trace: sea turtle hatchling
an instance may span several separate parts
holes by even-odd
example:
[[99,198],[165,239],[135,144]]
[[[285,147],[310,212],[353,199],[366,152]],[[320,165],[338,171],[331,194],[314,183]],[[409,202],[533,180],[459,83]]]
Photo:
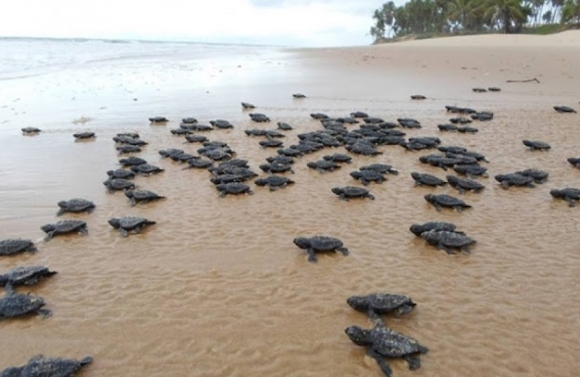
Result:
[[554,110],[560,113],[576,113],[578,112],[574,109],[570,107],[566,106],[553,106]]
[[365,296],[352,296],[347,299],[347,304],[356,310],[367,314],[370,319],[379,323],[383,324],[383,321],[380,315],[394,312],[398,315],[403,315],[411,312],[416,305],[411,298],[405,295],[382,293],[373,293]]
[[367,170],[373,170],[384,174],[388,173],[390,174],[397,175],[400,173],[390,165],[377,163],[378,164],[373,164],[360,167],[360,171]]
[[551,189],[550,193],[552,197],[565,200],[569,205],[570,207],[574,207],[578,204],[575,202],[580,200],[580,189],[576,188],[565,188],[563,189]]
[[477,176],[487,177],[487,173],[486,173],[488,169],[482,166],[475,164],[469,164],[467,165],[455,165],[453,168],[456,173],[464,175],[471,178]]
[[457,190],[461,193],[465,193],[467,191],[472,191],[478,193],[482,191],[485,187],[485,186],[479,183],[472,180],[466,179],[462,179],[452,175],[447,175],[446,179],[450,186]]
[[540,184],[546,182],[548,178],[549,174],[550,173],[541,170],[535,169],[526,169],[524,170],[515,172],[515,174],[518,174],[530,177],[534,180],[535,183]]
[[343,187],[335,187],[330,190],[341,199],[347,201],[351,198],[366,198],[374,200],[375,198],[368,190],[360,187],[350,186]]
[[387,180],[383,173],[381,173],[375,170],[361,170],[359,171],[354,171],[350,173],[351,177],[359,181],[364,185],[368,185],[372,182],[381,183]]
[[107,175],[112,179],[132,179],[135,177],[135,173],[129,170],[123,169],[118,169],[114,170],[111,170],[107,171]]
[[64,220],[58,222],[54,224],[46,224],[41,227],[41,230],[48,234],[45,238],[46,242],[51,239],[57,235],[62,235],[72,233],[78,233],[84,235],[88,235],[87,225],[85,221],[75,220]]
[[145,190],[125,190],[125,196],[130,199],[131,207],[139,203],[146,203],[157,200],[166,198],[163,196],[161,196],[151,191]]
[[281,176],[273,175],[268,176],[268,177],[255,180],[254,183],[259,186],[269,186],[270,191],[274,191],[278,188],[284,188],[290,184],[294,184],[295,182],[285,177]]
[[19,253],[26,252],[34,253],[38,250],[32,241],[28,239],[4,239],[0,241],[0,256],[5,255],[11,255]]
[[[456,225],[451,223],[443,222],[429,222],[422,224],[414,224],[410,226],[410,231],[418,237],[421,236],[422,233],[433,230],[440,231],[445,231],[456,232]],[[460,231],[456,233],[461,233]]]
[[519,174],[510,173],[512,174],[501,174],[494,176],[495,180],[499,182],[504,189],[507,189],[512,186],[525,186],[530,188],[534,188],[535,186],[533,183],[534,179],[530,177]]
[[301,93],[295,93],[291,95],[293,96],[293,98],[299,99],[303,99],[307,96]]
[[421,233],[421,237],[431,245],[436,245],[438,249],[443,250],[448,254],[456,254],[452,249],[457,249],[465,253],[469,253],[469,246],[475,243],[476,241],[468,237],[463,233],[451,231],[439,230],[434,229],[429,231]]
[[543,151],[548,150],[552,147],[549,144],[541,141],[523,140],[522,143],[533,151],[535,150],[539,150]]
[[425,100],[427,97],[423,95],[412,95],[410,96],[412,100]]
[[310,238],[302,237],[298,237],[293,240],[294,244],[298,247],[307,251],[308,257],[309,262],[317,262],[316,253],[327,252],[340,252],[345,256],[349,254],[349,250],[345,248],[343,242],[336,238],[325,236],[315,236]]
[[81,133],[77,133],[73,134],[73,137],[78,140],[84,139],[88,139],[95,138],[95,133],[93,132],[79,132]]
[[571,157],[566,160],[572,165],[577,168],[580,168],[580,157]]
[[37,283],[41,279],[45,277],[49,277],[57,273],[56,271],[51,271],[48,267],[42,266],[21,266],[15,268],[8,272],[0,275],[0,286],[5,286],[9,284],[13,286],[22,285],[32,285]]
[[130,189],[134,189],[136,185],[132,182],[125,179],[119,178],[112,178],[114,179],[109,179],[103,182],[103,183],[108,189],[109,193],[113,193],[114,191]]
[[289,131],[293,130],[293,127],[287,123],[283,122],[277,122],[277,125],[278,129],[285,131]]
[[43,307],[45,303],[44,299],[38,296],[27,294],[20,294],[14,291],[11,284],[7,284],[5,287],[6,294],[0,298],[0,320],[9,318],[13,318],[28,315],[41,315],[44,317],[50,316],[51,312]]
[[67,201],[60,201],[57,203],[60,209],[55,216],[59,216],[67,212],[76,213],[84,212],[91,213],[95,209],[96,205],[91,201],[85,199],[79,198],[75,198]]
[[72,359],[56,358],[46,357],[42,355],[37,355],[29,360],[25,365],[18,367],[9,367],[1,372],[0,373],[0,377],[73,377],[77,371],[93,361],[92,357],[88,356],[79,361]]
[[115,148],[117,150],[119,154],[124,154],[141,152],[142,151],[140,147],[135,145],[126,144]]
[[26,135],[36,134],[42,131],[39,128],[35,127],[26,127],[21,129],[21,131]]
[[157,116],[149,118],[149,121],[152,123],[167,123],[169,121],[166,117],[160,116]]
[[352,157],[345,154],[336,153],[332,155],[327,155],[323,156],[323,159],[328,161],[332,161],[338,163],[351,163],[352,161]]
[[254,109],[255,107],[256,106],[252,104],[247,102],[241,102],[241,105],[243,109]]
[[250,113],[249,116],[250,117],[252,121],[260,123],[265,122],[270,122],[270,118],[268,117],[264,114],[260,113]]
[[232,182],[228,183],[222,183],[215,186],[218,191],[221,198],[227,195],[236,195],[245,194],[252,195],[253,193],[249,186],[243,183],[237,182]]
[[141,158],[132,156],[124,159],[120,159],[119,162],[122,166],[134,166],[142,164],[146,164],[147,162],[146,160]]
[[[131,171],[132,171],[137,174],[144,176],[148,176],[152,174],[156,174],[164,171],[164,169],[151,164],[145,163],[146,164],[135,165],[130,167]],[[188,159],[194,156],[188,156],[188,158],[186,159]]]
[[447,185],[449,183],[437,177],[430,174],[424,173],[412,172],[411,175],[412,177],[415,182],[415,186],[430,186],[434,187]]
[[345,332],[349,338],[354,344],[367,348],[367,355],[376,360],[384,375],[388,377],[392,377],[392,370],[385,359],[390,358],[402,358],[407,362],[410,370],[415,370],[420,368],[421,364],[419,356],[428,352],[427,348],[419,344],[417,340],[397,332],[394,330],[381,325],[377,325],[371,329],[363,329],[358,326],[351,326],[346,328]]
[[308,162],[307,165],[308,168],[316,170],[320,173],[323,173],[336,170],[341,168],[341,165],[334,162],[335,161],[329,160],[317,160],[319,161]]
[[447,207],[455,209],[457,212],[461,212],[465,208],[469,208],[472,206],[465,203],[464,201],[459,199],[452,196],[442,194],[442,195],[427,194],[424,197],[425,200],[430,203],[439,211],[440,211],[442,207]]
[[156,224],[156,222],[149,220],[145,218],[132,216],[125,216],[127,217],[116,218],[112,218],[107,221],[113,228],[118,229],[122,236],[124,237],[128,236],[130,230],[131,231],[136,234],[140,233],[145,227]]

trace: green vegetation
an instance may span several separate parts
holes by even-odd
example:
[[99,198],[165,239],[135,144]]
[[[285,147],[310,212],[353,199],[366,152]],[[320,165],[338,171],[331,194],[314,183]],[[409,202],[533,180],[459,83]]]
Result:
[[396,7],[393,0],[383,4],[381,8],[375,10],[373,17],[374,25],[370,28],[370,33],[377,43],[412,35],[422,38],[426,38],[434,36],[488,33],[522,33],[545,34],[557,32],[571,28],[577,28],[580,21],[580,0],[411,0],[402,6]]

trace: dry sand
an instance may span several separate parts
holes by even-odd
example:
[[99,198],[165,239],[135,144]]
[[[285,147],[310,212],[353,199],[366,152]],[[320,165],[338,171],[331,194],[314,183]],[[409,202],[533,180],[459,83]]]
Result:
[[[548,36],[476,36],[417,41],[369,47],[291,51],[279,62],[289,73],[268,83],[255,83],[261,72],[249,72],[243,86],[227,82],[207,90],[203,84],[173,91],[159,80],[147,91],[127,94],[123,85],[90,99],[44,104],[27,102],[26,98],[2,108],[3,132],[0,139],[4,157],[0,160],[2,236],[43,237],[39,225],[55,221],[56,201],[81,196],[98,203],[94,214],[62,217],[87,219],[90,235],[57,238],[47,243],[39,242],[39,253],[0,259],[0,272],[22,264],[47,264],[59,274],[29,291],[43,296],[54,313],[52,318],[0,321],[0,368],[20,364],[36,353],[79,358],[90,354],[96,359],[81,376],[381,376],[377,364],[347,338],[343,329],[350,325],[370,326],[368,319],[345,304],[347,296],[378,291],[408,294],[419,304],[408,317],[387,319],[392,328],[414,337],[430,349],[419,370],[409,371],[403,361],[392,361],[394,376],[577,376],[580,372],[580,296],[579,211],[548,195],[551,188],[580,187],[580,172],[568,164],[565,158],[580,155],[579,115],[554,113],[552,105],[580,106],[580,31]],[[306,163],[345,149],[324,150],[296,160],[293,187],[273,193],[254,186],[254,196],[219,198],[205,171],[189,170],[156,154],[158,150],[176,146],[194,152],[198,145],[186,145],[168,132],[186,115],[204,120],[226,118],[237,126],[233,131],[213,131],[209,138],[226,141],[258,172],[258,165],[275,152],[258,147],[259,139],[246,137],[243,129],[274,127],[250,123],[238,102],[250,101],[274,120],[294,125],[284,144],[296,143],[296,134],[321,127],[307,115],[319,111],[338,117],[360,109],[389,120],[409,116],[422,121],[423,129],[407,131],[407,136],[439,136],[446,145],[462,145],[487,155],[490,178],[479,180],[487,186],[483,193],[460,195],[452,189],[414,188],[409,173],[418,170],[444,177],[448,172],[418,163],[420,153],[393,146],[379,147],[385,153],[377,157],[354,156],[354,163],[324,176],[306,168]],[[167,170],[158,176],[136,179],[137,185],[169,197],[164,201],[131,208],[122,193],[108,195],[101,183],[118,158],[110,138],[118,131],[138,131],[150,143],[139,156]],[[450,221],[478,241],[470,255],[447,256],[409,233],[409,225],[432,220]],[[392,164],[401,172],[383,184],[369,186],[377,200],[340,202],[329,190],[336,185],[356,184],[347,173],[374,161]],[[436,126],[449,118],[443,107],[450,104],[495,112],[494,121],[476,124],[478,135],[440,133]],[[320,256],[317,264],[308,263],[305,253],[291,243],[295,236],[322,234],[340,237],[352,254]],[[548,170],[550,181],[535,188],[502,190],[492,176],[527,168]],[[107,218],[131,214],[142,215],[159,222],[142,234],[123,238],[107,224]],[[431,192],[460,196],[474,207],[464,212],[436,211],[422,197]],[[552,144],[550,152],[529,152],[520,140],[537,139]],[[73,143],[71,133],[83,129],[99,132],[95,142]],[[22,137],[17,130],[30,124],[50,128],[36,137]],[[166,126],[148,126],[147,116],[164,115],[173,120]],[[475,86],[500,86],[500,93],[472,93]],[[39,82],[49,95],[63,91],[47,82]],[[303,92],[310,97],[299,102],[290,97],[291,92]],[[118,80],[113,71],[102,70],[102,80]],[[541,83],[506,83],[506,81],[538,78]],[[426,94],[426,101],[409,101],[409,94]],[[93,94],[95,88],[80,81],[73,84]],[[81,115],[93,120],[73,124]]]

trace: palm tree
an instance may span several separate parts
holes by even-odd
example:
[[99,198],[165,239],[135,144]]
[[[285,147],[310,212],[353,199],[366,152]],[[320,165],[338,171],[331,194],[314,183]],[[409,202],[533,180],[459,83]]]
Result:
[[470,0],[454,0],[448,4],[449,13],[448,17],[450,20],[458,23],[462,29],[466,29],[468,26],[468,22],[473,7],[472,4],[473,2]]
[[500,23],[505,33],[511,33],[512,29],[512,22],[525,22],[526,17],[525,12],[522,8],[520,0],[486,0],[482,6],[487,8],[483,18],[491,15],[494,23]]

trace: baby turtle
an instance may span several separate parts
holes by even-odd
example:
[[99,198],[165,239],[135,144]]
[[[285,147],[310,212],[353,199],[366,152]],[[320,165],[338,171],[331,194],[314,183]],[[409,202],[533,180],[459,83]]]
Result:
[[45,238],[46,242],[51,239],[57,235],[61,235],[71,233],[79,233],[83,235],[87,235],[88,233],[87,226],[86,222],[78,220],[64,220],[58,222],[54,224],[47,224],[42,226],[41,230],[48,234]]
[[452,124],[440,124],[437,126],[440,131],[457,131],[458,129],[458,127]]
[[241,102],[241,104],[244,110],[245,109],[253,109],[256,107],[253,104],[245,102]]
[[222,183],[215,186],[218,191],[221,198],[227,195],[236,195],[245,194],[252,195],[253,191],[246,184],[238,182],[232,182],[228,183]]
[[118,169],[116,170],[111,170],[107,171],[107,175],[112,179],[119,179],[117,178],[124,179],[132,179],[135,177],[135,173],[129,170],[122,169]]
[[317,170],[320,173],[324,173],[329,171],[333,171],[341,168],[341,165],[336,163],[331,160],[320,160],[318,161],[310,162],[306,163],[308,168]]
[[0,373],[0,377],[71,377],[84,366],[92,362],[93,358],[89,356],[79,361],[73,359],[55,358],[45,357],[42,355],[37,355],[29,360],[27,364],[19,367],[9,367]]
[[27,252],[34,253],[38,250],[32,241],[27,239],[5,239],[0,241],[0,256],[5,255],[11,255],[23,252]]
[[164,196],[161,196],[151,191],[145,190],[129,190],[125,192],[125,196],[130,199],[131,205],[132,207],[139,202],[142,203],[148,203],[148,202],[165,198]]
[[472,119],[464,117],[453,117],[455,118],[450,118],[449,121],[453,124],[467,124],[472,122]]
[[475,120],[484,121],[490,121],[493,119],[494,115],[492,112],[487,111],[483,111],[481,112],[477,112],[470,115],[471,119]]
[[390,165],[384,164],[372,164],[370,165],[364,166],[360,168],[361,171],[368,170],[373,170],[383,174],[389,173],[394,175],[398,175],[399,172]]
[[78,140],[79,139],[87,139],[96,137],[94,132],[79,132],[81,133],[77,133],[73,134],[73,137]]
[[424,173],[412,172],[411,175],[412,177],[415,182],[415,186],[420,186],[422,185],[435,187],[438,186],[443,186],[448,184],[446,181],[442,180],[435,176],[428,174]]
[[293,127],[287,123],[283,122],[277,122],[278,129],[285,131],[289,131],[293,130]]
[[284,164],[282,163],[274,162],[272,163],[271,163],[259,165],[259,168],[264,171],[264,172],[273,174],[276,173],[280,173],[289,172],[294,173],[294,172],[290,164]]
[[269,186],[270,191],[274,191],[278,188],[284,188],[290,184],[294,184],[295,182],[287,178],[282,176],[271,175],[266,178],[263,178],[255,180],[254,183],[259,186]]
[[140,233],[142,229],[147,226],[156,224],[156,221],[151,221],[145,218],[140,217],[126,216],[127,217],[116,218],[112,218],[107,221],[113,228],[118,229],[122,236],[124,237],[128,236],[128,232],[132,231],[136,234]]
[[305,95],[301,93],[294,93],[293,95],[292,93],[293,98],[300,99],[308,98],[305,96],[307,95]]
[[[156,174],[164,171],[165,170],[161,168],[150,164],[144,163],[146,164],[135,165],[130,167],[131,171],[132,171],[143,176],[147,176],[151,174]],[[190,159],[193,156],[189,156]]]
[[576,113],[578,112],[574,109],[570,107],[566,106],[553,106],[554,110],[560,113]]
[[337,154],[323,156],[323,159],[328,161],[332,161],[338,163],[351,163],[352,159],[352,157],[345,154],[335,153]]
[[458,127],[457,130],[460,133],[476,133],[480,131],[477,128],[473,127],[464,126],[466,127]]
[[[440,231],[446,231],[455,232],[456,228],[455,224],[444,222],[428,222],[424,224],[414,224],[410,227],[410,231],[414,234],[419,237],[422,233],[433,230]],[[459,233],[461,232],[456,232]]]
[[42,131],[38,128],[34,127],[26,127],[21,129],[21,130],[23,133],[24,134],[36,134]]
[[279,140],[268,138],[267,140],[263,140],[259,142],[259,145],[263,147],[264,148],[278,148],[282,146],[283,146],[283,142],[280,140]]
[[304,153],[301,151],[297,149],[291,148],[284,148],[282,149],[278,149],[276,154],[289,157],[295,157],[302,156]]
[[550,174],[544,171],[535,169],[525,169],[527,170],[519,171],[515,172],[515,174],[518,174],[529,177],[533,179],[535,183],[540,184],[546,182],[548,178],[549,175]]
[[448,254],[454,254],[453,249],[457,249],[465,253],[469,253],[468,247],[477,241],[467,237],[464,233],[434,229],[429,231],[421,233],[421,237],[427,241],[431,245],[436,245],[438,249],[443,250]]
[[57,203],[60,209],[55,216],[59,216],[67,212],[75,213],[84,212],[91,213],[96,206],[93,202],[85,199],[75,198],[67,201],[61,201]]
[[353,198],[368,198],[374,200],[375,198],[368,190],[360,187],[350,186],[344,187],[337,187],[330,189],[334,194],[338,195],[340,199],[348,201],[348,199]]
[[467,165],[457,165],[453,168],[456,173],[460,174],[465,175],[471,178],[475,176],[482,176],[486,177],[487,168],[481,166],[476,164],[469,164]]
[[230,122],[226,120],[218,119],[219,120],[214,120],[210,121],[210,124],[215,127],[219,129],[227,129],[234,128],[234,127]]
[[577,168],[580,168],[580,157],[571,157],[566,160],[569,162],[569,163]]
[[281,155],[276,155],[278,156],[273,156],[266,158],[266,161],[270,163],[290,164],[292,164],[295,162],[293,157]]
[[369,116],[366,112],[360,111],[357,111],[350,113],[351,117],[356,118],[368,118]]
[[195,157],[188,160],[187,161],[187,162],[189,166],[183,169],[196,168],[201,169],[205,169],[211,167],[213,164],[213,162],[209,160],[204,159],[197,157]]
[[141,148],[137,146],[128,144],[117,147],[116,150],[117,150],[119,154],[124,154],[141,152]]
[[169,121],[167,118],[160,116],[155,116],[157,117],[153,117],[149,118],[149,121],[152,123],[165,123]]
[[185,138],[187,142],[194,143],[201,143],[209,141],[207,140],[209,139],[205,136],[201,135],[186,135]]
[[46,302],[40,297],[29,294],[22,294],[16,293],[10,284],[6,284],[5,289],[6,295],[0,299],[0,320],[8,318],[13,318],[28,315],[41,315],[45,318],[50,316],[51,312],[46,309],[42,309]]
[[457,198],[447,195],[437,195],[429,194],[424,196],[425,200],[430,203],[439,211],[440,211],[442,207],[447,207],[452,208],[459,212],[460,212],[465,208],[469,208],[472,206],[467,204],[463,201]]
[[425,100],[426,98],[426,96],[422,95],[412,95],[410,96],[412,100]]
[[388,363],[385,358],[402,358],[408,363],[410,371],[418,369],[421,365],[419,356],[428,352],[427,348],[419,344],[417,340],[404,335],[384,326],[379,325],[371,329],[363,329],[358,326],[351,326],[345,329],[345,333],[354,344],[367,348],[367,354],[376,360],[384,375],[388,377],[392,377],[392,371]]
[[528,147],[533,151],[536,150],[541,150],[543,151],[548,150],[552,147],[547,143],[539,141],[523,140],[523,144]]
[[475,92],[480,93],[487,92],[487,89],[478,87],[476,88],[472,88],[472,91]]
[[266,114],[258,113],[250,113],[249,115],[252,121],[260,123],[265,122],[270,122],[270,118],[265,115]]
[[501,174],[494,177],[496,181],[498,181],[504,189],[508,189],[511,186],[525,186],[530,188],[534,188],[535,186],[533,183],[533,178],[519,174],[515,174]]
[[397,120],[400,125],[405,128],[421,128],[421,126],[420,122],[415,119],[411,118],[398,118]]
[[40,279],[45,277],[49,277],[57,273],[56,271],[50,271],[48,267],[42,266],[21,266],[14,269],[4,274],[0,274],[0,286],[5,286],[9,284],[13,286],[22,285],[32,285],[37,283]]
[[345,148],[350,152],[362,155],[368,156],[372,156],[384,153],[379,151],[378,151],[374,145],[367,142],[359,141],[358,141],[353,144],[349,145],[346,145]]
[[552,197],[562,199],[568,203],[570,207],[574,207],[578,204],[575,202],[580,200],[580,189],[576,188],[565,188],[563,189],[551,189],[550,193]]
[[489,90],[487,91],[494,92],[500,92],[501,90],[501,88],[497,87],[491,87],[487,88]]
[[340,239],[324,236],[315,236],[310,238],[302,237],[298,237],[293,240],[294,244],[301,249],[307,250],[308,256],[308,260],[311,262],[317,262],[316,253],[327,252],[340,252],[346,257],[349,253],[348,249],[344,247],[343,243]]
[[354,309],[367,314],[370,319],[379,323],[383,324],[383,321],[380,315],[395,312],[399,315],[403,315],[411,312],[416,305],[410,297],[403,295],[383,293],[374,293],[364,296],[352,296],[347,299],[347,303]]
[[331,118],[327,115],[322,113],[312,113],[310,114],[311,118],[312,118],[316,120],[323,120]]
[[462,179],[451,175],[447,175],[446,179],[451,187],[455,188],[457,190],[461,193],[465,193],[467,191],[472,191],[476,193],[480,192],[486,187],[479,183],[472,180],[466,179]]
[[198,122],[198,120],[196,118],[192,117],[187,117],[182,119],[182,123],[187,124],[194,124]]
[[134,166],[144,164],[148,163],[147,162],[147,161],[141,158],[132,156],[124,159],[120,159],[119,162],[122,166]]
[[359,171],[354,171],[350,173],[351,177],[359,181],[364,185],[368,185],[372,182],[381,183],[386,180],[385,175],[375,170],[361,170]]
[[114,179],[109,179],[103,182],[103,183],[108,189],[109,193],[113,193],[116,190],[120,190],[133,189],[135,188],[135,184],[125,179],[119,178],[112,178]]

